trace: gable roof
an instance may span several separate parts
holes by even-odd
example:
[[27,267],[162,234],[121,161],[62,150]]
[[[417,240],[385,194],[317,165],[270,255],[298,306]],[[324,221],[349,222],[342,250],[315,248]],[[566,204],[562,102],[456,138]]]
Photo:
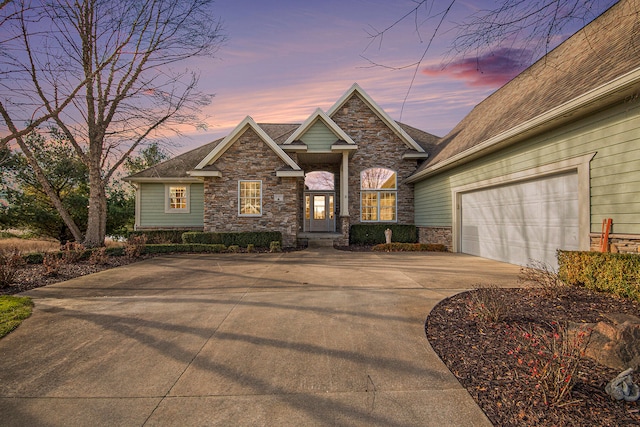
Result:
[[425,150],[400,126],[389,115],[355,82],[327,112],[327,116],[331,117],[353,96],[355,95],[359,96],[376,115],[402,140],[409,148],[424,154]]
[[242,136],[246,130],[251,129],[271,148],[277,156],[293,170],[300,171],[301,169],[273,140],[249,115],[244,120],[207,155],[195,166],[194,170],[200,170],[213,163],[232,145]]
[[300,138],[305,133],[317,122],[320,121],[326,125],[328,129],[332,131],[338,140],[344,141],[350,145],[356,145],[354,141],[325,113],[318,107],[310,117],[291,134],[283,144],[284,145],[289,145]]
[[[187,172],[193,170],[202,160],[206,156],[225,139],[223,137],[172,158],[128,177],[124,178],[125,181],[137,182],[144,181],[190,180],[194,182],[203,182],[195,178],[190,178]],[[284,141],[300,124],[258,124],[270,138],[275,141]]]
[[523,138],[561,124],[621,99],[639,88],[640,76],[640,0],[622,0],[479,104],[450,132],[437,145],[429,158],[410,179],[411,183],[462,161],[469,160],[507,143],[516,142]]

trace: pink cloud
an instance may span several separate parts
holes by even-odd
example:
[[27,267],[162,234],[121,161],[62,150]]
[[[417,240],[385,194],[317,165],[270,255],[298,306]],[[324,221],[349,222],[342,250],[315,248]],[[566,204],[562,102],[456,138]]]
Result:
[[529,51],[520,49],[502,48],[478,57],[470,58],[464,58],[450,63],[443,67],[430,66],[423,69],[422,73],[427,76],[438,77],[442,76],[454,79],[465,81],[467,86],[476,87],[482,86],[487,87],[497,87],[501,86],[523,71],[531,56]]

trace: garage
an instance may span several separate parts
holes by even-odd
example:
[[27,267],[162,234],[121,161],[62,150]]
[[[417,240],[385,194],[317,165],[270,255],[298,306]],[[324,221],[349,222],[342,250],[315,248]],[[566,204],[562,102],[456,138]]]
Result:
[[525,265],[532,260],[544,261],[557,269],[556,249],[578,250],[579,242],[578,174],[574,172],[566,174],[547,177],[462,193],[460,197],[461,219],[460,237],[461,252],[514,264]]

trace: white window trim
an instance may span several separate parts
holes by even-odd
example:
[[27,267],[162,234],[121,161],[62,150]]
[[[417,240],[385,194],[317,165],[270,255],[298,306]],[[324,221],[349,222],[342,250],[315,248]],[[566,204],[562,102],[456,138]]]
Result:
[[[398,171],[385,167],[379,166],[375,166],[362,170],[360,173],[360,221],[364,223],[398,223],[398,211],[397,207],[398,197]],[[395,177],[395,187],[391,189],[385,189],[381,188],[375,189],[362,189],[362,174],[366,171],[372,169],[382,169],[392,171]],[[380,205],[381,198],[380,193],[395,193],[395,220],[381,220],[380,217],[381,203]],[[362,199],[364,193],[377,193],[377,220],[365,220],[363,217],[363,212]]]
[[[238,217],[259,217],[263,216],[263,187],[262,180],[238,180],[237,194],[238,208]],[[241,197],[240,188],[243,182],[260,182],[260,214],[241,214]]]
[[[383,190],[360,190],[360,221],[364,223],[398,223],[398,211],[397,207],[398,197],[397,195],[398,193],[397,189],[390,190],[387,189]],[[381,201],[380,193],[395,193],[395,199],[394,197],[395,204],[394,208],[395,212],[395,220],[381,220],[380,212],[381,208],[380,199]],[[377,220],[365,220],[363,217],[362,200],[362,196],[366,193],[377,193]]]
[[[190,214],[190,184],[174,183],[176,184],[165,184],[165,208],[164,212],[168,214]],[[185,187],[186,208],[170,208],[170,187]]]

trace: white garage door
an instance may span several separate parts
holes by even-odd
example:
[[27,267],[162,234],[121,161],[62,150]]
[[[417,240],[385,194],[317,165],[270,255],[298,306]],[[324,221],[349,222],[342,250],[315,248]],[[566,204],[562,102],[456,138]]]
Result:
[[578,184],[577,173],[571,173],[461,194],[461,252],[524,266],[532,260],[543,261],[557,268],[556,249],[577,250],[579,246],[578,227]]

